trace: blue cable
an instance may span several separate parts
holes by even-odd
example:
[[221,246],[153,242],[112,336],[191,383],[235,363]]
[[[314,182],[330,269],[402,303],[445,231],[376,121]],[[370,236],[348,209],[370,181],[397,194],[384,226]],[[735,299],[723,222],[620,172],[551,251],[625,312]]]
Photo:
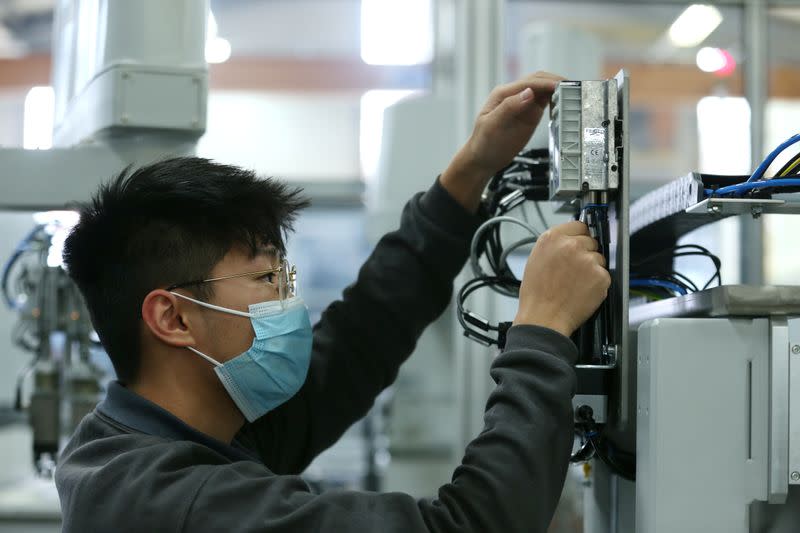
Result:
[[762,179],[765,172],[770,165],[780,153],[793,144],[800,142],[800,134],[795,134],[780,145],[768,155],[756,169],[749,179],[748,178],[747,183],[751,183]]
[[800,187],[800,179],[794,178],[784,178],[782,179],[772,179],[753,182],[746,182],[721,188],[716,190],[706,190],[706,195],[714,197],[727,195],[740,196],[746,192],[762,188],[775,188],[777,189],[785,187]]
[[22,240],[17,246],[11,256],[4,265],[0,277],[0,287],[4,296],[5,302],[9,309],[16,310],[18,305],[9,297],[5,290],[7,284],[11,269],[16,261],[27,249],[28,244],[31,242],[37,233],[43,226],[37,224]]
[[632,288],[644,288],[657,287],[669,290],[682,295],[686,295],[687,293],[686,289],[674,283],[662,280],[649,278],[645,278],[641,279],[631,279],[628,285]]

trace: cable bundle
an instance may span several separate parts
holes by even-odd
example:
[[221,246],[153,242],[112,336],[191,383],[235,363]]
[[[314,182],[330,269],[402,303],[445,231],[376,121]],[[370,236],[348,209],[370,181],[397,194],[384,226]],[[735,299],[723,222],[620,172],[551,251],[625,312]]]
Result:
[[[704,247],[693,244],[687,244],[668,248],[631,263],[630,291],[632,295],[642,296],[650,300],[658,300],[708,289],[716,279],[718,285],[721,285],[721,262],[719,258]],[[713,263],[714,273],[701,288],[686,276],[669,268],[664,270],[663,264],[666,259],[670,259],[670,266],[675,258],[692,256],[706,257]]]
[[767,169],[781,153],[794,144],[800,142],[800,134],[795,134],[780,145],[767,156],[745,182],[715,189],[705,189],[706,197],[741,197],[745,195],[768,195],[774,192],[800,192],[800,153],[794,155],[772,178],[767,179],[763,178]]
[[[465,308],[465,300],[477,290],[487,287],[500,294],[518,299],[520,281],[508,266],[507,257],[521,247],[535,243],[540,233],[530,223],[507,215],[512,210],[520,206],[527,200],[546,199],[548,188],[547,174],[549,166],[548,149],[523,152],[516,157],[513,162],[493,177],[483,198],[482,209],[490,218],[478,228],[471,242],[470,265],[475,278],[466,283],[459,292],[457,297],[458,319],[464,329],[464,335],[482,344],[505,346],[505,333],[511,322],[502,322],[496,325],[492,324],[485,318]],[[530,235],[506,246],[501,240],[501,228],[502,224],[512,224],[524,228]],[[535,204],[543,225],[546,229],[546,222],[539,206]],[[485,271],[480,262],[485,258],[489,270]]]
[[630,481],[635,481],[636,476],[635,455],[625,452],[616,448],[603,433],[594,420],[592,410],[587,406],[580,406],[576,412],[576,432],[581,438],[582,446],[570,458],[570,463],[579,463],[586,462],[595,457],[599,458],[613,473]]

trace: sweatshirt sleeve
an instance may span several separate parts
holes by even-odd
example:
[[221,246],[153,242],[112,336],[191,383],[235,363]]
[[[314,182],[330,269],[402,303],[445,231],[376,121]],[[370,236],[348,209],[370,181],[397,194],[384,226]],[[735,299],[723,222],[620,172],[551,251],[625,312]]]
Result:
[[196,494],[186,519],[184,531],[269,531],[275,533],[302,531],[336,532],[343,531],[419,532],[544,533],[547,529],[562,489],[572,443],[572,398],[576,381],[573,366],[578,352],[570,340],[553,331],[533,326],[515,326],[509,330],[506,350],[493,363],[490,374],[497,384],[486,405],[483,430],[469,445],[450,482],[440,487],[436,500],[415,500],[406,494],[335,491],[313,494],[298,476],[270,476],[259,463],[243,461],[211,472]]
[[312,359],[306,382],[296,396],[252,424],[245,426],[236,438],[240,443],[256,451],[268,467],[277,473],[299,473],[321,452],[334,443],[348,427],[367,413],[378,394],[395,380],[400,366],[411,354],[423,330],[442,313],[450,301],[454,279],[462,268],[468,256],[470,240],[482,218],[467,211],[450,196],[437,180],[427,192],[415,195],[404,208],[399,229],[385,235],[360,269],[356,282],[344,290],[342,298],[329,306],[314,329]]

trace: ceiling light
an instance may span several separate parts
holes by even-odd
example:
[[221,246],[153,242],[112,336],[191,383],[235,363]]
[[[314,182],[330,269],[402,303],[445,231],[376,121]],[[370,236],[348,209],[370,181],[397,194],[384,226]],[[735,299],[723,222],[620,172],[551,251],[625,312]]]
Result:
[[677,47],[694,47],[701,43],[719,26],[723,19],[722,15],[716,7],[709,5],[695,4],[686,8],[670,27],[668,32],[669,38],[673,45]]
[[727,76],[733,73],[736,67],[736,62],[731,54],[726,50],[718,48],[704,47],[699,50],[696,56],[696,62],[699,69],[705,72],[714,73],[721,76]]
[[697,53],[696,58],[696,62],[699,69],[705,72],[715,72],[725,67],[726,61],[725,56],[719,48],[707,47],[702,47]]

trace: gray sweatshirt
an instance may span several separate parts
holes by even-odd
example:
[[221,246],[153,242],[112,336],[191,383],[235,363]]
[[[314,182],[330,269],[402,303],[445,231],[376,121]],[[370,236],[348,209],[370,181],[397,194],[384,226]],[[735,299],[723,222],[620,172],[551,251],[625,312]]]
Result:
[[332,303],[315,326],[312,361],[306,382],[295,397],[253,423],[246,424],[231,443],[221,442],[192,428],[173,415],[115,382],[110,385],[106,399],[83,420],[60,457],[56,478],[64,520],[63,532],[306,532],[546,532],[561,492],[573,438],[571,401],[576,381],[573,367],[578,351],[569,339],[549,329],[518,325],[509,329],[506,349],[493,362],[490,374],[497,385],[486,405],[483,430],[469,445],[450,482],[442,485],[436,499],[417,500],[406,494],[334,490],[316,494],[298,475],[314,457],[334,443],[351,424],[366,414],[378,394],[393,382],[424,328],[444,311],[450,299],[453,280],[466,260],[471,235],[481,220],[465,211],[437,182],[427,193],[417,195],[406,205],[399,230],[385,235],[361,269],[356,282],[344,291],[342,300]]

